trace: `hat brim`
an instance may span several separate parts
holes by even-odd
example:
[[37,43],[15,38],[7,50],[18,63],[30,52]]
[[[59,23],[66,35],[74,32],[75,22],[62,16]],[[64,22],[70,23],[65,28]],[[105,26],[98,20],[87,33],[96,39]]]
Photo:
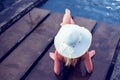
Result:
[[[83,27],[81,27],[77,25],[71,24],[73,25],[70,24],[69,24],[62,26],[62,27],[59,31],[55,38],[54,43],[56,49],[62,56],[70,58],[76,58],[80,57],[85,54],[88,50],[91,44],[92,38],[91,32],[87,29]],[[65,35],[67,31],[69,31],[70,30],[75,30],[75,33],[73,34],[78,34],[79,33],[81,37],[80,43],[77,44],[74,48],[70,48],[70,50],[68,49],[64,49],[64,47],[62,43],[64,42],[64,38],[67,37]]]

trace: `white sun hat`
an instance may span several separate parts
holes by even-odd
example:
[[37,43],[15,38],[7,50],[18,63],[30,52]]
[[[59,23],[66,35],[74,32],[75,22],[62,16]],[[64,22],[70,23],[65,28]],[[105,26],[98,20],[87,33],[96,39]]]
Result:
[[77,26],[79,25],[71,24],[67,24],[63,25],[55,37],[54,42],[55,47],[56,49],[59,53],[60,54],[65,57],[72,58],[76,58],[80,57],[85,54],[88,50],[91,44],[92,38],[91,32],[87,29],[83,27]]

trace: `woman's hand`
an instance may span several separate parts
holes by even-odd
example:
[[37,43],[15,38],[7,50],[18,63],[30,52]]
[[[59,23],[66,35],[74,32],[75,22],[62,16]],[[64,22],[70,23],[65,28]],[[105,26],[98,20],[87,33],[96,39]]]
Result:
[[54,53],[52,52],[49,53],[50,58],[54,60],[58,58],[58,54],[56,50]]

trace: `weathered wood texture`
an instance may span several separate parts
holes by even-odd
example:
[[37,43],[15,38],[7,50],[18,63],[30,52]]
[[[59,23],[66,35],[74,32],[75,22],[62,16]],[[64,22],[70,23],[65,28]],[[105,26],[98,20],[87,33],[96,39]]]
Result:
[[[34,61],[40,54],[43,49],[47,47],[45,46],[50,42],[53,35],[49,35],[52,33],[46,32],[50,29],[47,30],[41,27],[45,27],[41,25],[43,25],[42,23],[32,34],[27,37],[27,39],[25,39],[25,41],[20,44],[8,57],[0,64],[0,76],[1,80],[19,80],[19,79]],[[17,30],[18,33],[13,33],[16,34],[17,34],[17,35],[19,39],[19,34],[23,34],[22,35],[29,31],[33,26],[30,25],[31,21],[29,19],[28,15],[22,19],[15,24],[17,26],[15,27],[14,27],[14,31],[10,32],[10,33],[15,32],[16,32],[15,30]],[[48,11],[41,10],[37,10],[37,12],[35,8],[35,12],[31,12],[33,21],[34,21],[34,24],[36,24],[35,20],[36,22],[37,20],[37,22],[47,15],[48,13]],[[12,40],[11,38],[9,42],[15,39],[14,38],[16,39],[16,35],[13,37],[14,36],[10,36],[14,34],[8,35],[10,34],[8,33],[7,32],[6,37],[9,35],[10,38],[12,37],[13,38]],[[52,30],[51,31],[54,33]],[[7,41],[9,39],[6,40]]]
[[53,52],[55,50],[53,46],[50,48],[50,49],[39,62],[35,68],[34,70],[33,68],[33,70],[26,79],[27,80],[41,80],[39,79],[44,80],[57,80],[57,78],[54,73],[53,69],[54,65],[53,66],[53,61],[49,56],[49,52]]
[[113,72],[110,80],[119,80],[120,78],[120,51],[119,51],[116,64],[115,63],[114,71]]
[[1,48],[0,53],[0,59],[5,53],[6,55],[6,52],[10,49],[18,42],[19,42],[20,38],[21,39],[30,31],[35,27],[36,24],[37,26],[38,22],[40,22],[49,12],[48,11],[36,8],[35,8],[27,14],[18,21],[7,30],[3,33],[5,34],[0,35],[0,44],[3,44],[1,45],[0,46],[0,50]]
[[[3,11],[4,11],[0,12],[0,28],[14,18],[13,18],[20,14],[18,14],[25,10],[26,8],[31,7],[28,10],[31,9],[33,7],[36,6],[35,4],[34,5],[32,5],[33,3],[38,2],[38,0],[21,0],[11,6]],[[43,0],[39,0],[39,3],[36,4],[39,4],[40,2],[43,2]],[[20,16],[17,16],[20,17]],[[14,19],[15,20],[16,18]],[[32,6],[31,5],[32,5]],[[26,10],[27,11],[27,10]],[[23,15],[23,14],[22,15]]]
[[[53,62],[50,58],[49,56],[49,52],[53,51],[52,52],[55,50],[53,47],[52,47],[39,62],[38,64],[29,75],[26,80],[40,80],[38,79],[45,80],[57,80],[53,71]],[[50,16],[43,24],[44,27],[43,27],[45,31],[41,31],[43,32],[39,31],[42,32],[39,34],[48,33],[49,33],[50,36],[54,37],[58,31],[60,27],[60,24],[62,20],[63,15],[61,14],[55,13],[51,15]],[[45,44],[43,42],[41,46]]]
[[91,49],[95,49],[96,50],[96,54],[93,59],[94,70],[93,71],[92,75],[91,75],[89,80],[97,80],[95,79],[100,80],[105,80],[105,78],[107,74],[107,72],[109,68],[110,64],[114,54],[115,49],[117,45],[118,41],[120,37],[120,27],[115,27],[117,26],[110,25],[103,23],[99,23],[98,27],[96,31],[93,35],[93,42],[91,46]]
[[96,24],[96,21],[94,20],[89,19],[80,17],[76,17],[75,20],[76,24],[77,24],[90,30],[91,32],[93,28]]

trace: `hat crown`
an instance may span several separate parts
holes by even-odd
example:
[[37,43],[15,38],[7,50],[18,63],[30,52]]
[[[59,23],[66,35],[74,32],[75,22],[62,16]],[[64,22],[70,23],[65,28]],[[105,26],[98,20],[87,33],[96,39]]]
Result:
[[71,47],[75,47],[75,46],[79,41],[80,43],[80,35],[74,32],[69,32],[69,30],[67,34],[65,34],[66,36],[64,40],[64,44],[65,44]]

